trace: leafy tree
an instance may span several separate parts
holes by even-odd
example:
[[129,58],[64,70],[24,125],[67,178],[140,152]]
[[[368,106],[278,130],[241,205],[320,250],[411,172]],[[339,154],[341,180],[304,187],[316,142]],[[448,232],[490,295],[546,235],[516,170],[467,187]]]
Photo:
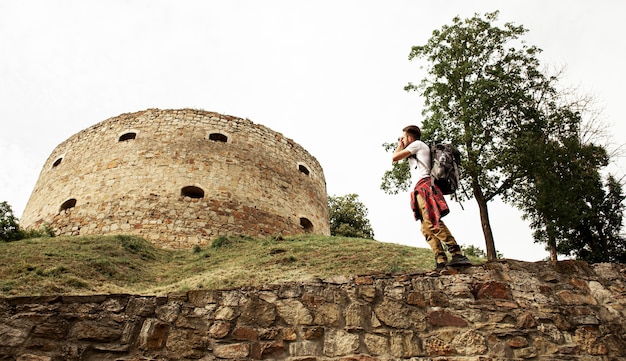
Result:
[[344,196],[329,196],[328,198],[331,235],[336,236],[354,237],[359,238],[373,239],[374,235],[370,222],[367,218],[368,210],[358,199],[358,195],[354,194],[348,194]]
[[598,199],[602,187],[599,169],[607,164],[608,159],[604,148],[589,144],[582,144],[576,133],[564,137],[548,131],[552,128],[548,126],[527,139],[519,137],[520,142],[517,148],[521,154],[516,159],[520,173],[524,173],[525,177],[518,180],[507,197],[511,202],[524,211],[524,218],[530,219],[534,237],[537,242],[547,243],[551,260],[556,262],[558,253],[569,254],[570,252],[559,251],[560,244],[570,242],[572,234],[569,230],[579,228],[589,217],[590,206],[594,199]]
[[0,203],[0,240],[7,242],[18,240],[21,238],[18,221],[14,216],[11,206],[5,201]]
[[[521,123],[531,121],[535,110],[533,95],[541,91],[551,91],[550,82],[539,70],[539,62],[536,56],[541,50],[518,39],[528,31],[522,27],[507,23],[501,28],[491,24],[497,20],[498,12],[492,12],[482,18],[478,15],[465,20],[455,17],[452,24],[435,31],[425,45],[413,47],[408,59],[426,58],[428,75],[418,86],[410,83],[404,88],[408,91],[421,91],[425,101],[424,117],[422,129],[425,138],[430,142],[448,141],[456,145],[464,156],[462,188],[471,190],[469,197],[473,197],[477,202],[489,261],[497,258],[487,204],[496,197],[504,195],[521,175],[504,167],[510,162],[505,156],[516,153],[512,150],[511,136]],[[383,190],[393,192],[393,186],[401,187],[404,183],[382,182],[391,186]],[[392,177],[401,170],[395,168],[385,177]]]
[[[527,45],[519,38],[527,32],[523,27],[507,23],[501,28],[491,24],[497,20],[498,11],[464,20],[453,18],[453,24],[436,31],[425,45],[413,47],[409,59],[424,58],[429,62],[428,75],[418,86],[408,83],[406,90],[422,91],[425,101],[423,133],[432,142],[450,141],[464,153],[464,172],[463,187],[470,190],[478,205],[489,261],[497,257],[488,214],[488,202],[499,197],[523,210],[531,222],[536,242],[547,242],[551,259],[556,261],[557,253],[574,254],[589,260],[605,259],[608,248],[618,259],[624,246],[620,236],[622,209],[621,187],[618,182],[609,180],[607,192],[603,191],[600,169],[608,164],[607,151],[584,136],[595,133],[581,130],[585,98],[566,103],[564,92],[555,90],[558,76],[546,76],[539,69],[538,48]],[[395,164],[393,169],[385,173],[381,188],[390,194],[407,187],[405,164]],[[605,207],[617,213],[612,218],[606,215],[599,217]],[[394,145],[384,143],[386,150]]]
[[559,254],[573,255],[578,259],[586,260],[591,263],[602,262],[609,262],[626,263],[626,241],[621,233],[623,222],[624,201],[626,198],[622,191],[622,185],[612,176],[608,176],[605,184],[601,184],[599,177],[595,179],[594,189],[589,191],[582,197],[576,210],[576,219],[568,225],[560,225],[557,229],[557,234],[560,238],[557,249]]

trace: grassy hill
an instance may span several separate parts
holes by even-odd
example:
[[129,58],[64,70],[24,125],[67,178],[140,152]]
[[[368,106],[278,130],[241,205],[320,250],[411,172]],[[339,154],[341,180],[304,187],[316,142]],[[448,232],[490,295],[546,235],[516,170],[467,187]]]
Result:
[[[60,294],[75,295],[118,293],[157,295],[193,289],[212,289],[259,285],[337,276],[349,276],[363,274],[406,272],[433,269],[434,263],[430,249],[412,247],[363,239],[309,235],[261,239],[242,237],[220,237],[209,247],[180,250],[163,250],[138,237],[119,235],[115,236],[99,236],[36,238],[8,243],[0,243],[0,296],[26,296]],[[472,259],[476,263],[482,260]]]

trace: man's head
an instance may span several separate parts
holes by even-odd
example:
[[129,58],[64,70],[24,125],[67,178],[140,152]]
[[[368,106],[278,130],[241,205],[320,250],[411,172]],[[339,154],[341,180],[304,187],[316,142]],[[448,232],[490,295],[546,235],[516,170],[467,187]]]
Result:
[[407,145],[413,141],[422,139],[421,138],[421,131],[419,127],[414,125],[410,125],[403,128],[404,138],[404,140]]

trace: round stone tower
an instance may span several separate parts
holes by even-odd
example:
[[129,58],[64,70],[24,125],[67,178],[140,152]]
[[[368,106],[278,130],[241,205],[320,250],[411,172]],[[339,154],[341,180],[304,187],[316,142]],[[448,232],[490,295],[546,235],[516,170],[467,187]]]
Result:
[[139,235],[164,248],[185,248],[209,244],[212,239],[222,235],[245,235],[257,237],[305,233],[330,235],[325,178],[320,163],[302,147],[283,135],[248,120],[207,111],[187,109],[177,110],[149,109],[145,111],[121,115],[101,122],[74,135],[56,147],[46,162],[20,220],[20,225],[25,228],[38,228],[47,224],[59,235],[122,234]]

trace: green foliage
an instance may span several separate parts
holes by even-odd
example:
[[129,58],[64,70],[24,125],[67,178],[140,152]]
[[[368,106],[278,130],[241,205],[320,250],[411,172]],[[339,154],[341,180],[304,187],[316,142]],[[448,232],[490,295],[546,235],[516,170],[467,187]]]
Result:
[[123,249],[128,252],[139,256],[143,259],[148,260],[152,260],[156,259],[156,255],[154,251],[154,247],[152,245],[142,238],[137,236],[123,235],[118,235],[114,237],[119,240],[121,244]]
[[484,257],[486,256],[485,251],[473,245],[463,245],[462,247],[463,253],[467,256],[480,257]]
[[626,198],[622,190],[622,186],[614,177],[609,176],[603,185],[596,178],[597,183],[586,190],[578,202],[571,205],[572,211],[564,217],[553,220],[555,237],[557,241],[557,250],[559,254],[572,255],[579,259],[585,260],[591,263],[604,262],[626,263],[626,241],[621,233],[623,222],[624,202]]
[[[480,248],[473,245],[462,245],[461,247],[463,252],[467,257],[484,258],[486,257],[486,254],[484,250]],[[499,258],[503,258],[504,256],[503,254],[498,251],[497,253],[497,257]]]
[[[593,259],[604,259],[597,254],[598,237],[585,234],[584,229],[598,229],[588,233],[605,234],[599,230],[609,227],[613,235],[619,233],[616,220],[596,216],[604,205],[621,215],[616,202],[611,207],[601,202],[610,192],[602,192],[599,169],[607,164],[608,159],[604,148],[581,141],[580,130],[585,102],[577,100],[567,103],[564,95],[556,89],[557,77],[543,74],[537,57],[541,50],[534,46],[528,46],[521,38],[527,31],[524,27],[508,23],[497,27],[498,11],[466,19],[454,18],[451,24],[434,31],[426,44],[412,47],[409,59],[426,59],[428,75],[417,85],[410,83],[404,89],[408,91],[420,91],[425,100],[422,134],[432,142],[452,142],[461,151],[463,160],[462,188],[471,190],[469,197],[475,198],[479,207],[489,261],[497,257],[488,214],[488,202],[499,197],[523,210],[530,220],[537,242],[547,242],[551,250],[551,258],[555,259],[557,251],[582,255],[594,254]],[[400,168],[385,172],[382,189],[391,193],[403,185],[405,175]],[[574,233],[586,240],[584,246],[572,247]],[[580,253],[581,249],[595,249]]]
[[47,224],[44,224],[41,228],[37,229],[21,229],[20,227],[20,239],[38,238],[53,237],[55,236],[54,232],[51,227]]
[[331,235],[335,236],[356,237],[360,238],[373,239],[374,235],[370,222],[367,218],[368,210],[358,199],[358,195],[354,194],[349,194],[344,196],[329,196],[328,198]]
[[[380,187],[386,194],[394,195],[408,190],[411,184],[411,178],[409,166],[407,160],[392,163],[392,169],[385,171]],[[386,152],[392,151],[397,147],[397,143],[384,143],[383,146]]]
[[[467,195],[476,199],[480,212],[489,261],[497,258],[488,213],[488,203],[496,197],[505,195],[520,176],[515,171],[517,167],[509,167],[512,155],[517,154],[511,141],[522,123],[532,120],[535,105],[533,95],[541,91],[550,92],[549,81],[539,70],[538,49],[519,40],[527,31],[524,27],[506,23],[502,27],[495,25],[499,12],[493,12],[463,20],[458,17],[454,18],[451,25],[445,25],[439,30],[435,30],[425,45],[413,46],[408,59],[426,59],[428,75],[417,85],[410,83],[404,89],[408,91],[420,91],[424,101],[422,129],[423,138],[430,142],[448,142],[454,144],[461,153],[464,160],[462,167],[461,188],[471,190]],[[390,171],[385,177],[395,177],[399,172]],[[458,197],[463,200],[467,194],[463,192]],[[396,184],[402,184],[401,179],[397,179]],[[394,184],[393,180],[385,184]]]
[[6,201],[0,202],[0,240],[5,242],[9,242],[21,239],[21,235],[19,231],[19,226],[17,218],[14,215],[11,207]]
[[0,241],[8,242],[31,238],[50,237],[54,237],[54,232],[48,224],[44,224],[40,229],[27,229],[25,230],[20,228],[18,220],[14,215],[11,206],[5,201],[0,203]]
[[217,249],[228,245],[230,242],[227,236],[219,236],[218,238],[214,239],[211,243],[211,248],[213,248]]
[[446,141],[455,144],[463,154],[465,176],[462,180],[465,189],[472,189],[472,194],[480,201],[488,202],[509,189],[516,175],[504,172],[503,166],[510,163],[506,157],[514,152],[506,150],[512,147],[510,143],[511,135],[524,120],[532,120],[529,116],[533,109],[532,94],[545,89],[546,79],[538,69],[539,64],[536,55],[541,51],[516,40],[528,31],[522,27],[507,23],[502,28],[491,24],[497,20],[498,11],[464,20],[454,17],[452,25],[443,26],[441,30],[436,30],[425,45],[413,47],[408,59],[426,58],[430,64],[427,76],[418,87],[410,83],[405,90],[421,90],[425,100],[424,119],[422,127],[423,132],[436,142]]
[[226,236],[222,235],[213,240],[210,247],[216,249],[227,247],[230,247],[245,241],[251,239],[250,237],[246,236]]

